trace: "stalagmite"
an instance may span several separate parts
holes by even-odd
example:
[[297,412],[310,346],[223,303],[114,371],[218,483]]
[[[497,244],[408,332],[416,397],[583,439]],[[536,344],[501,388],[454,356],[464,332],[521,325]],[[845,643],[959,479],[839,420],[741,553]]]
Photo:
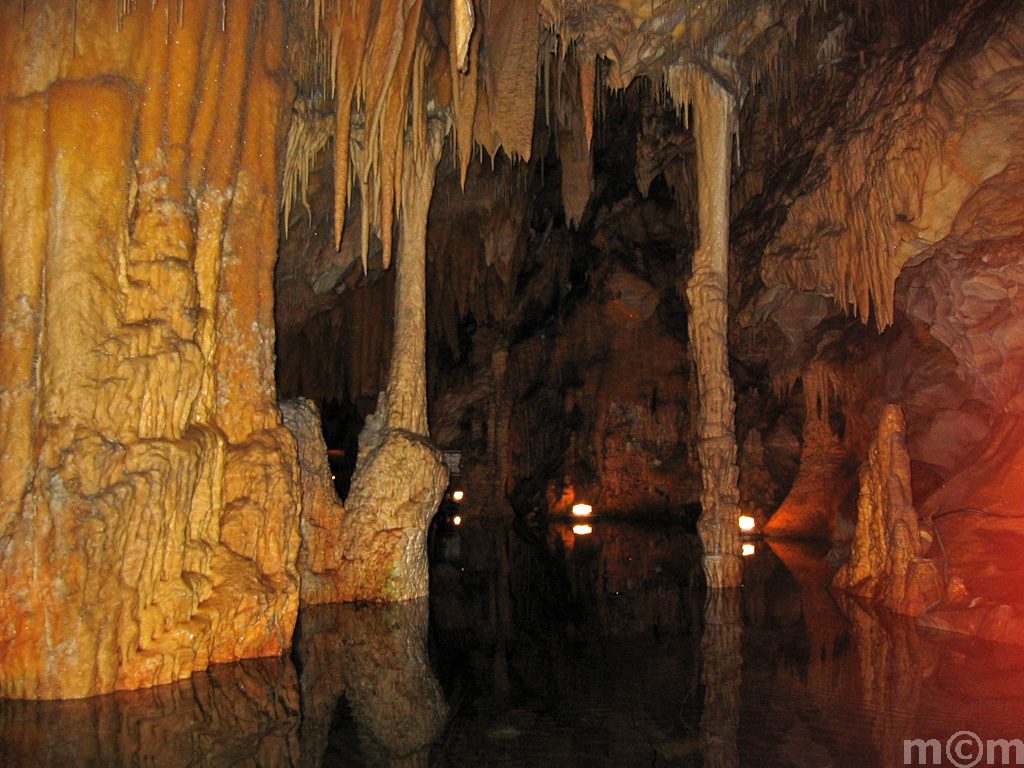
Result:
[[447,483],[448,473],[439,451],[427,439],[426,367],[425,362],[426,328],[425,308],[426,228],[435,172],[444,138],[444,129],[438,121],[431,121],[421,151],[406,151],[402,191],[401,243],[397,261],[394,346],[387,389],[380,396],[377,413],[370,417],[360,437],[360,453],[342,527],[341,540],[346,559],[338,572],[338,591],[341,600],[403,600],[425,596],[428,591],[426,532]]
[[858,521],[850,559],[835,575],[834,586],[868,598],[878,600],[894,612],[909,615],[920,615],[944,596],[945,584],[939,563],[925,557],[910,487],[910,461],[905,442],[906,427],[901,407],[890,405],[885,408],[879,423],[878,432],[861,472],[861,489],[858,501]]
[[705,552],[704,565],[710,588],[739,587],[743,578],[738,525],[739,501],[737,451],[734,422],[735,396],[728,365],[728,263],[730,150],[734,113],[734,99],[711,75],[691,67],[669,69],[667,83],[676,104],[683,108],[692,100],[694,107],[699,189],[699,222],[700,244],[693,257],[693,272],[687,288],[689,336],[698,372],[699,412],[698,416],[699,452],[703,486],[701,497],[703,512],[698,525]]
[[336,496],[319,410],[314,402],[304,398],[282,402],[280,406],[284,423],[297,442],[300,474],[302,512],[300,526],[302,541],[298,555],[297,567],[301,578],[300,599],[303,606],[340,601],[335,589],[335,573],[344,560],[344,553],[340,549],[336,533],[341,527],[346,512]]

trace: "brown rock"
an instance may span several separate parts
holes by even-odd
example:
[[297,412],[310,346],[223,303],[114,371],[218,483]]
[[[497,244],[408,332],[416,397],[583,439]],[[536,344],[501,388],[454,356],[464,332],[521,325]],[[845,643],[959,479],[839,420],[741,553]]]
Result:
[[882,414],[876,439],[861,470],[858,520],[850,560],[837,572],[833,583],[836,587],[881,602],[896,613],[918,616],[942,598],[945,590],[941,569],[934,561],[924,558],[916,513],[913,506],[910,488],[910,463],[905,444],[905,426],[901,409],[897,406],[887,406]]
[[289,646],[297,610],[298,490],[294,440],[280,425],[273,383],[272,269],[277,239],[277,151],[288,92],[275,72],[283,65],[284,18],[279,3],[254,4],[234,2],[225,18],[217,1],[191,3],[178,24],[168,26],[164,8],[136,7],[119,22],[115,3],[78,3],[75,26],[66,26],[76,6],[69,2],[0,9],[0,102],[4,137],[0,159],[0,542],[0,696],[23,698],[70,698],[172,682],[212,663],[280,653]]
[[838,516],[854,484],[848,453],[825,419],[811,418],[805,423],[799,472],[791,490],[779,508],[766,523],[764,530],[770,536],[811,539],[836,540],[840,535]]

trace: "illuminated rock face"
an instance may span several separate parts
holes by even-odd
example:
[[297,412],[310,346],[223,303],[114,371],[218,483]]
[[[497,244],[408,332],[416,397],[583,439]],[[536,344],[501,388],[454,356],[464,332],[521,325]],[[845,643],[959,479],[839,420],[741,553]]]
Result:
[[425,287],[427,219],[436,169],[446,132],[438,123],[432,123],[422,151],[409,151],[405,157],[401,246],[396,267],[396,308],[394,344],[387,389],[380,395],[377,413],[368,418],[360,437],[359,456],[346,504],[347,512],[339,538],[346,557],[337,574],[337,593],[341,600],[397,601],[423,597],[428,593],[427,529],[439,505],[449,477],[441,452],[428,440],[426,388],[426,304]]
[[797,538],[836,540],[842,535],[839,525],[839,515],[843,510],[843,502],[853,489],[855,478],[849,455],[826,420],[811,417],[804,426],[802,450],[799,473],[787,497],[765,526],[765,533],[774,536]]
[[836,573],[834,586],[869,598],[876,599],[895,612],[910,615],[920,615],[944,596],[945,586],[938,563],[925,557],[910,489],[910,462],[905,443],[905,422],[899,406],[888,406],[883,413],[875,443],[870,447],[868,459],[861,471],[861,489],[858,504],[858,521],[850,560]]
[[331,470],[327,458],[327,450],[322,431],[319,411],[312,401],[301,398],[281,403],[284,422],[297,441],[301,483],[302,507],[301,531],[302,543],[299,551],[298,566],[301,577],[301,601],[304,605],[337,602],[344,598],[337,590],[337,571],[343,564],[344,556],[337,533],[344,524],[345,511],[335,492]]
[[281,423],[273,383],[273,265],[277,240],[277,145],[288,94],[281,77],[284,19],[278,3],[196,2],[183,7],[142,4],[118,22],[115,1],[79,3],[74,23],[71,0],[57,6],[3,4],[0,13],[0,123],[2,127],[0,280],[0,696],[26,698],[70,698],[170,682],[213,663],[281,653],[290,643],[298,602],[298,490],[294,440]]

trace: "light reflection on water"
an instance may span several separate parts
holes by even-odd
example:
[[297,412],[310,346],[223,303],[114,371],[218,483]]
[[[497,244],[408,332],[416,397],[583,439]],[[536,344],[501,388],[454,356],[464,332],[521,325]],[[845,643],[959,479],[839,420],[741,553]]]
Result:
[[220,666],[180,684],[74,702],[0,702],[0,766],[256,766],[263,768],[482,766],[712,766],[719,768],[746,766],[902,767],[904,739],[946,739],[958,730],[972,730],[982,738],[1024,738],[1024,649],[919,631],[911,619],[878,615],[852,600],[839,603],[826,587],[831,573],[820,550],[804,544],[759,543],[746,561],[745,588],[705,598],[695,537],[677,528],[597,520],[586,537],[572,534],[572,521],[514,534],[499,523],[473,518],[434,532],[431,605],[418,601],[389,606],[324,606],[304,610],[291,659],[270,659]]

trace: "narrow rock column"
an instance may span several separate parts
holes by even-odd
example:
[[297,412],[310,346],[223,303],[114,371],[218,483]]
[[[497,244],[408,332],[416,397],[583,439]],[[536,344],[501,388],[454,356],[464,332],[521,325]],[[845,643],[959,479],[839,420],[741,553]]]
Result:
[[698,375],[699,412],[698,417],[699,450],[703,487],[701,499],[703,510],[698,526],[704,549],[704,567],[710,588],[738,587],[742,582],[742,565],[738,525],[739,501],[737,451],[734,422],[735,396],[728,365],[728,262],[730,151],[734,105],[733,97],[708,74],[691,68],[670,76],[670,85],[679,105],[687,103],[678,97],[688,95],[694,107],[699,195],[699,247],[693,256],[693,272],[686,291],[689,304],[689,337]]
[[432,120],[420,148],[407,147],[403,172],[401,243],[397,260],[394,343],[387,388],[380,396],[377,413],[370,417],[360,436],[359,456],[346,506],[341,541],[346,560],[337,574],[341,600],[391,601],[422,597],[428,594],[427,530],[447,484],[448,472],[441,453],[428,439],[425,375],[426,313],[425,271],[427,222],[435,173],[445,134],[444,126]]

